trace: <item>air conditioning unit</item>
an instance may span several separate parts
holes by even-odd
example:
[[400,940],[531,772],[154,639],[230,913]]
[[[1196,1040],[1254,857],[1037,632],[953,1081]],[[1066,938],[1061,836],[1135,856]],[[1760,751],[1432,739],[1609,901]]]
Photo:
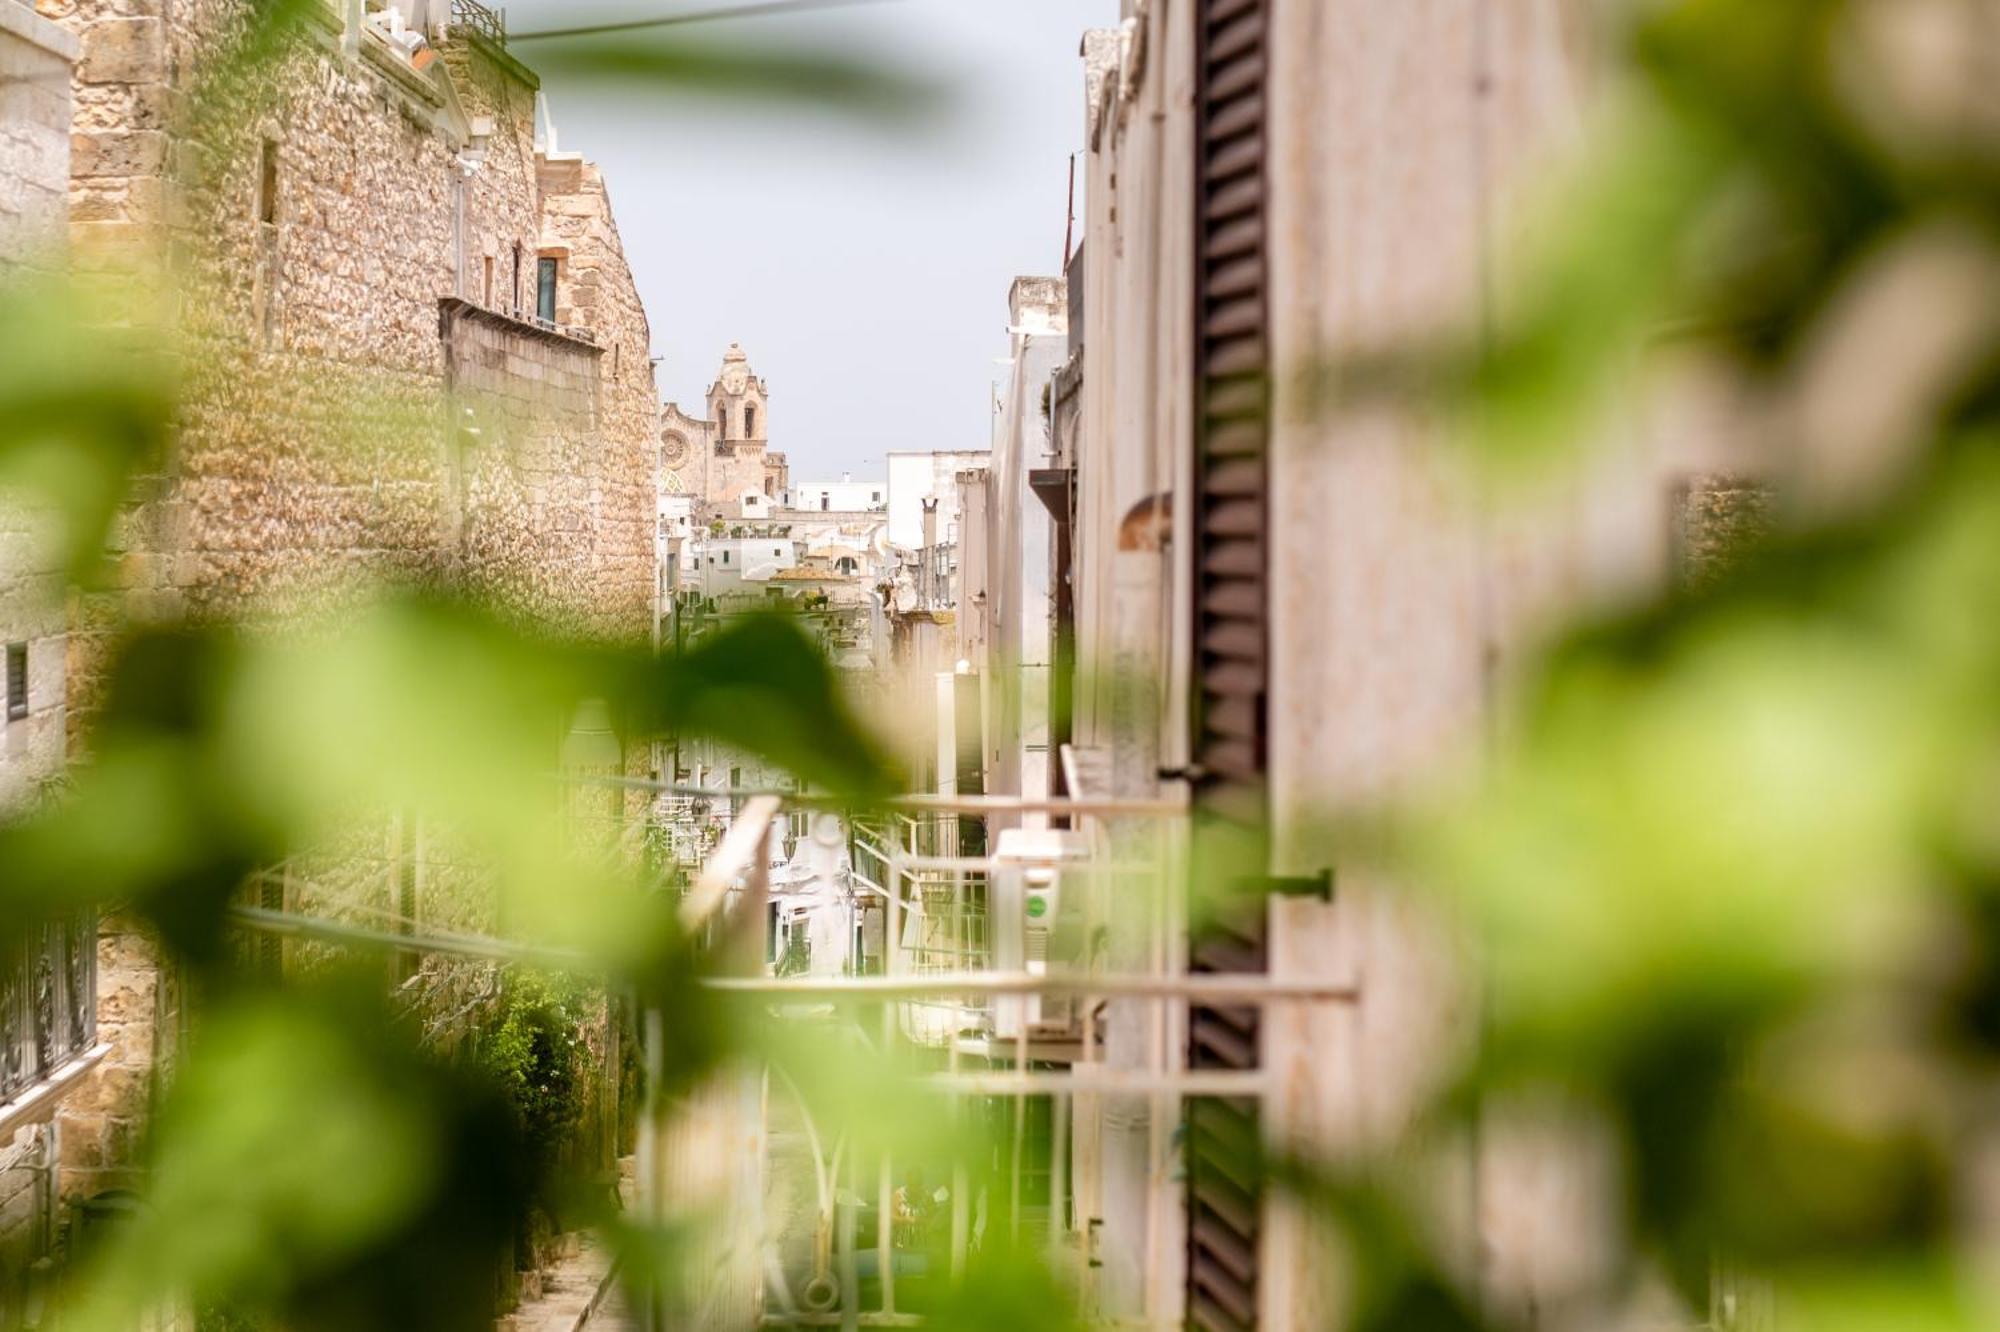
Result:
[[[1089,855],[1089,841],[1082,833],[1057,829],[1003,829],[990,859],[989,912],[994,966],[997,971],[1047,975],[1052,965],[1058,968],[1080,964],[1083,931],[1081,893],[1064,891],[1066,877],[1073,878]],[[994,1037],[999,1040],[1067,1035],[1075,1012],[1071,996],[1000,996],[993,1006]]]

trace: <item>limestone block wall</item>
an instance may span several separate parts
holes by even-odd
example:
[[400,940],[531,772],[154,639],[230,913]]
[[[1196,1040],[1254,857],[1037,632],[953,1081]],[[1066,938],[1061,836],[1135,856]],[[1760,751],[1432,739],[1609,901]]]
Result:
[[[0,281],[58,264],[63,246],[70,158],[70,79],[78,48],[75,37],[19,0],[0,0]],[[0,706],[0,812],[17,811],[62,774],[65,757],[65,625],[61,561],[55,533],[43,515],[13,498],[0,496],[0,701],[5,701],[9,675],[25,668],[25,711],[16,717],[12,706]],[[41,1123],[0,1135],[0,1327],[19,1324],[32,1297],[35,1268],[53,1245],[57,1129]]]
[[78,46],[75,37],[18,0],[0,0],[0,267],[44,261],[48,247],[61,244],[69,173],[70,81]]
[[[464,271],[448,292],[500,311],[534,310],[536,266],[540,225],[535,138],[535,97],[539,86],[531,72],[511,61],[496,60],[486,47],[469,38],[446,43],[442,60],[472,132],[467,155],[476,164],[465,178]],[[515,265],[516,253],[520,258],[518,294]]]
[[660,481],[655,465],[658,394],[650,355],[650,326],[622,245],[607,183],[596,164],[567,155],[543,158],[537,175],[542,200],[541,243],[545,252],[558,253],[557,319],[589,329],[601,353],[597,359],[601,446],[592,460],[590,547],[587,557],[602,612],[622,624],[653,617],[653,534]]
[[[363,40],[358,56],[343,51],[338,6],[309,18],[270,66],[218,82],[252,0],[43,0],[78,39],[69,232],[79,258],[94,269],[138,257],[172,278],[132,284],[133,316],[163,321],[181,373],[180,415],[168,458],[134,491],[113,540],[123,577],[114,603],[83,602],[71,622],[68,680],[73,745],[85,740],[104,633],[122,618],[241,616],[283,621],[335,609],[359,584],[385,578],[446,579],[487,593],[510,612],[607,637],[640,638],[651,626],[656,419],[645,323],[596,169],[582,167],[556,194],[578,200],[571,264],[573,306],[605,325],[602,344],[549,334],[482,305],[513,307],[515,246],[521,251],[521,303],[530,307],[547,203],[535,143],[533,73],[463,36],[443,44],[444,59],[419,73]],[[62,1190],[81,1196],[132,1182],[132,1148],[160,1060],[170,1055],[174,988],[138,933],[110,922],[101,937],[100,1031],[113,1053],[63,1115]],[[171,301],[144,302],[157,285]],[[380,839],[379,821],[356,836]]]

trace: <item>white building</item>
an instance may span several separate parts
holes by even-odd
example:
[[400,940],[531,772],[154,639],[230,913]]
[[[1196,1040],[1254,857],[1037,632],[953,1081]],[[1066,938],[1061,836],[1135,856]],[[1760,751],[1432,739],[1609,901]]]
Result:
[[[1047,796],[1051,790],[1049,682],[1053,651],[1051,624],[1051,516],[1032,489],[1032,473],[1049,467],[1051,444],[1041,405],[1044,391],[1067,354],[1067,297],[1063,278],[1021,277],[1009,289],[1010,370],[1001,391],[989,471],[984,475],[991,515],[984,532],[990,548],[984,567],[986,604],[976,610],[984,622],[985,662],[974,664],[983,677],[983,731],[990,793]],[[1029,815],[1024,823],[1044,823],[1043,816]],[[974,584],[966,582],[964,595],[974,595]]]
[[894,545],[913,552],[926,544],[923,522],[924,501],[936,501],[938,543],[955,544],[959,536],[958,472],[987,466],[992,454],[987,450],[893,451],[887,454],[889,541]]
[[682,571],[682,585],[712,598],[743,590],[746,584],[754,586],[768,583],[773,573],[794,568],[798,565],[798,545],[788,538],[763,536],[723,537],[709,536],[690,542],[687,547],[686,564]]
[[839,481],[809,481],[789,489],[784,493],[785,507],[807,512],[862,513],[883,510],[887,502],[887,484],[880,480],[854,481],[850,474],[844,473]]

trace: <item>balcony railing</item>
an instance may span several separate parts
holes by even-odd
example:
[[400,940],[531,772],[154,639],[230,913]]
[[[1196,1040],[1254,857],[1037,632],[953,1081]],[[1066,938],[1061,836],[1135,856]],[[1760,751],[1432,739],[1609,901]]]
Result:
[[451,23],[455,26],[463,26],[496,45],[504,48],[506,41],[505,10],[496,10],[474,0],[451,0]]
[[96,913],[85,911],[43,925],[30,946],[14,956],[0,972],[0,1106],[13,1101],[23,1093],[58,1074],[67,1064],[88,1052],[96,1041]]

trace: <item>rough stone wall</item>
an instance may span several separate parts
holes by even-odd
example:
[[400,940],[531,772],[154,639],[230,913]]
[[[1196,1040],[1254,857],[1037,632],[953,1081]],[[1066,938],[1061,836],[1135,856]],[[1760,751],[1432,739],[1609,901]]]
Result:
[[[70,78],[78,43],[73,36],[17,0],[0,0],[0,280],[55,264],[63,245],[69,162]],[[24,645],[28,678],[27,716],[11,719],[0,709],[0,810],[23,799],[60,772],[64,758],[64,609],[60,557],[53,530],[35,511],[0,494],[0,646]]]
[[[519,68],[490,58],[486,48],[469,39],[446,43],[442,60],[472,128],[489,129],[490,133],[471,142],[478,164],[466,179],[465,275],[453,288],[454,293],[498,311],[533,310],[535,266],[540,219],[536,190],[537,164],[534,131],[536,85],[523,77]],[[514,257],[518,246],[521,259],[518,296],[515,289]]]
[[[77,45],[74,37],[17,0],[0,0],[0,282],[55,265],[63,248],[70,158],[70,84]],[[0,707],[0,812],[18,810],[61,774],[65,757],[65,624],[61,560],[53,531],[34,508],[0,495],[0,649],[15,644],[25,648],[27,715],[12,718]],[[55,1126],[41,1123],[0,1135],[0,1327],[25,1323],[36,1268],[52,1244],[54,1216],[53,1166],[58,1152]],[[0,654],[0,689],[4,689],[5,656]]]
[[162,965],[153,941],[129,920],[110,916],[100,926],[98,944],[97,1040],[110,1046],[102,1062],[67,1096],[58,1113],[60,1157],[59,1187],[62,1198],[87,1198],[112,1189],[137,1187],[136,1149],[157,1082],[177,1052],[180,1008],[174,974]]
[[650,327],[625,255],[605,180],[596,165],[572,156],[544,160],[538,176],[542,198],[542,245],[545,252],[564,250],[558,266],[557,321],[589,328],[602,351],[598,363],[601,450],[593,461],[589,563],[601,614],[649,624],[654,612],[653,532],[659,483],[653,468],[658,396],[650,356]]
[[70,82],[76,44],[71,36],[17,0],[0,0],[0,268],[39,261],[48,247],[61,241],[69,176]]
[[[89,83],[95,130],[79,134],[76,196],[89,240],[111,211],[143,243],[170,240],[181,304],[186,417],[161,491],[128,525],[127,584],[138,613],[315,610],[363,577],[509,574],[485,585],[503,602],[609,633],[643,633],[650,608],[652,395],[644,319],[593,167],[599,214],[592,278],[607,293],[594,304],[617,322],[606,361],[613,383],[555,397],[526,389],[569,454],[560,461],[577,494],[551,495],[532,449],[521,472],[483,464],[461,477],[453,451],[457,369],[440,334],[440,299],[484,296],[484,259],[495,258],[494,306],[513,309],[515,246],[521,249],[521,303],[530,308],[545,206],[533,140],[533,86],[465,40],[445,46],[451,89],[370,56],[343,57],[336,31],[312,29],[267,76],[231,93],[201,127],[200,153],[177,147],[185,126],[154,129],[142,78],[163,72],[151,56],[114,67],[90,57],[116,31],[124,47],[170,51],[185,91],[198,85],[236,6],[217,0],[177,12],[164,38],[139,39],[161,21],[100,12],[115,0],[82,0],[75,12],[86,51],[79,85],[119,72],[135,81]],[[530,380],[544,344],[523,328],[506,353]],[[460,235],[458,152],[477,147],[480,165],[464,180]],[[158,192],[174,196],[172,228],[140,202]],[[450,100],[490,132],[468,146]],[[181,156],[203,163],[198,177],[164,173]]]
[[50,1247],[53,1194],[48,1166],[55,1151],[54,1129],[47,1124],[25,1127],[10,1135],[11,1141],[0,1140],[0,1327],[25,1327],[32,1304],[36,1269]]
[[[605,636],[636,639],[651,627],[655,411],[645,322],[594,167],[561,193],[544,196],[534,139],[532,74],[463,38],[444,43],[444,59],[420,74],[363,41],[359,57],[343,53],[337,8],[308,23],[259,77],[212,83],[251,0],[45,0],[80,39],[72,184],[72,241],[91,266],[133,256],[162,263],[173,280],[172,325],[184,392],[170,458],[134,495],[114,541],[124,575],[116,605],[89,603],[72,623],[69,690],[73,731],[97,685],[98,632],[119,618],[238,615],[285,620],[334,608],[360,583],[387,577],[459,579],[521,615]],[[154,1064],[170,1049],[157,1016],[173,992],[138,935],[113,922],[101,937],[100,1024],[113,1055],[64,1108],[63,1191],[83,1195],[128,1183],[132,1130],[147,1114]],[[601,348],[458,302],[484,299],[484,258],[496,259],[492,305],[513,307],[513,248],[521,250],[521,304],[529,306],[550,201],[595,194],[573,244],[571,278],[591,274],[590,314],[606,323]],[[492,429],[465,432],[465,407]]]

